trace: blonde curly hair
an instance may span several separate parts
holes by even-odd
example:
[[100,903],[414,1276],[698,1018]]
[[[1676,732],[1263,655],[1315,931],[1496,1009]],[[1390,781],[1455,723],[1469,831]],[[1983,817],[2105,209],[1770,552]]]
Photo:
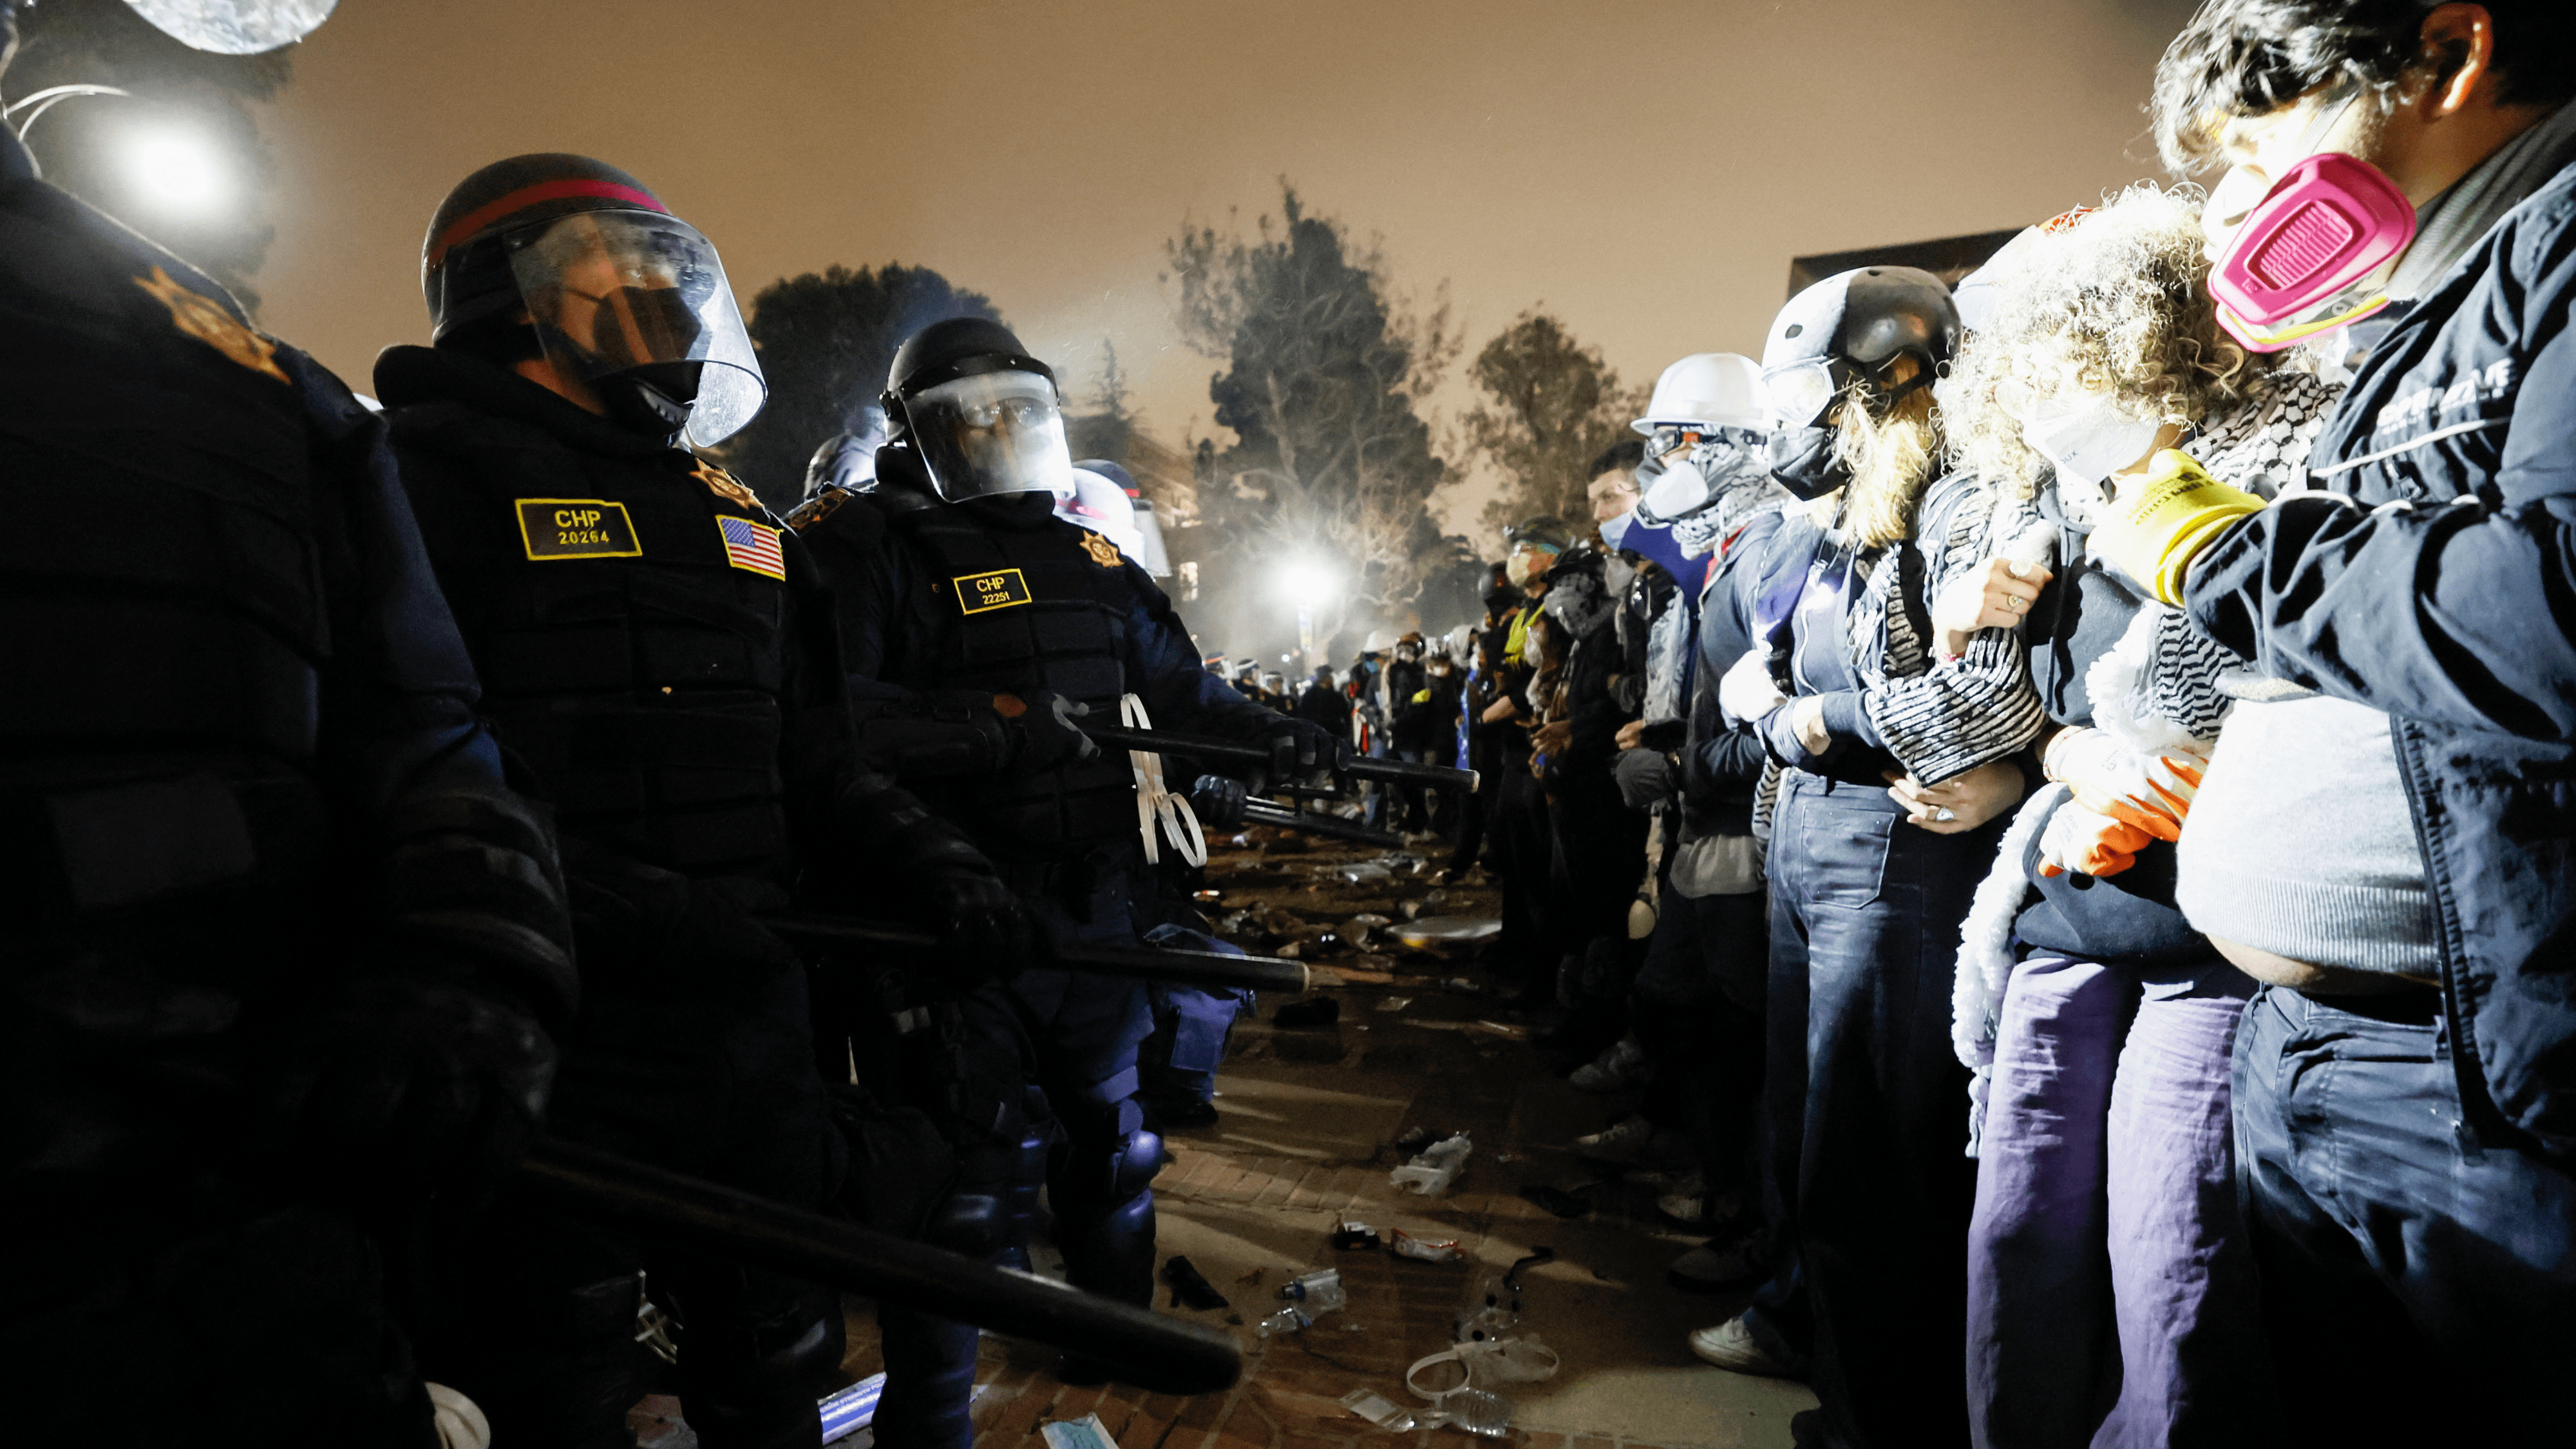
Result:
[[2059,231],[2034,237],[2006,267],[1992,314],[1969,337],[1940,393],[1951,463],[1974,473],[1989,487],[2026,500],[2051,473],[2047,459],[2027,444],[2009,403],[2017,394],[2047,396],[2069,379],[2089,390],[2108,393],[2131,416],[2190,427],[2241,403],[2283,361],[2255,358],[2221,330],[2207,290],[2199,189],[2138,183]]

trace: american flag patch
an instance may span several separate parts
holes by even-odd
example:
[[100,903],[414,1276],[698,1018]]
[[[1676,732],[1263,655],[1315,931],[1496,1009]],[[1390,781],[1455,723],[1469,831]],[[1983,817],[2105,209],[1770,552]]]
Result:
[[779,530],[736,517],[719,516],[717,520],[728,561],[732,566],[784,581],[784,562]]

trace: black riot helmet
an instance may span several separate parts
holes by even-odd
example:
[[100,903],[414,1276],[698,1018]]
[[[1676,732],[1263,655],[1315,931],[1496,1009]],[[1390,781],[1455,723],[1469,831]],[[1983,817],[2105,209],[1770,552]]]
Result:
[[1069,492],[1074,482],[1054,372],[1029,354],[1009,328],[988,319],[967,317],[935,322],[904,341],[895,354],[882,398],[891,443],[911,449],[924,466],[938,495],[947,501],[1024,492]]
[[720,441],[745,425],[765,401],[765,381],[713,245],[629,173],[587,157],[541,152],[492,163],[459,182],[437,209],[423,243],[423,285],[436,343],[505,361],[541,353],[559,372],[592,388],[614,419],[650,436],[685,436],[700,447]]
[[[1914,267],[1866,267],[1838,274],[1797,293],[1775,318],[1765,343],[1761,371],[1765,401],[1786,428],[1819,426],[1836,400],[1856,387],[1876,415],[1889,402],[1930,383],[1956,352],[1961,338],[1961,320],[1946,285],[1935,275]],[[1897,357],[1911,354],[1919,365],[1912,379],[1891,384],[1889,370]]]

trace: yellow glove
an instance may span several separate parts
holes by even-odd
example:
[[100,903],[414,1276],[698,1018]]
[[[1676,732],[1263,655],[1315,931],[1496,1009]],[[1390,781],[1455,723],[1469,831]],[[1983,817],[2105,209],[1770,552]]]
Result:
[[2182,585],[2192,559],[2231,525],[2266,506],[2258,496],[2216,481],[2185,453],[2168,448],[2156,454],[2144,476],[2121,481],[2120,496],[2091,535],[2088,547],[2165,603],[2179,605]]

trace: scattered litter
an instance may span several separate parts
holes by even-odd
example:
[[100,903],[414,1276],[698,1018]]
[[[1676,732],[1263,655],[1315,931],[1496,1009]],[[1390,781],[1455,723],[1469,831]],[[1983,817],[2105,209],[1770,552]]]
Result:
[[1468,1024],[1467,1030],[1491,1035],[1510,1041],[1527,1041],[1529,1037],[1529,1028],[1522,1024],[1501,1022],[1488,1019],[1479,1019]]
[[1482,984],[1465,977],[1451,977],[1442,983],[1444,989],[1457,993],[1473,996],[1485,995],[1487,988]]
[[1380,1247],[1380,1240],[1375,1231],[1365,1224],[1344,1222],[1339,1224],[1329,1240],[1331,1247],[1338,1250],[1372,1250]]
[[1392,934],[1410,948],[1435,955],[1480,944],[1500,936],[1501,922],[1497,917],[1423,916],[1393,928]]
[[1222,899],[1223,892],[1218,889],[1204,889],[1194,892],[1192,897],[1193,901],[1202,904],[1214,904]]
[[1272,1335],[1301,1332],[1312,1325],[1314,1318],[1293,1304],[1282,1308],[1261,1320],[1257,1330],[1260,1337],[1266,1339]]
[[1399,1229],[1389,1229],[1387,1235],[1388,1248],[1396,1255],[1432,1263],[1449,1263],[1465,1261],[1466,1254],[1458,1240],[1433,1241],[1414,1237]]
[[1591,1204],[1573,1193],[1545,1184],[1531,1184],[1521,1188],[1518,1195],[1561,1219],[1572,1219],[1588,1215],[1592,1210]]
[[1385,883],[1392,879],[1392,872],[1387,865],[1379,862],[1364,862],[1350,865],[1318,867],[1317,872],[1320,878],[1355,885]]
[[1341,1013],[1341,1002],[1335,997],[1312,997],[1307,999],[1285,1003],[1274,1012],[1273,1022],[1280,1027],[1290,1028],[1327,1026],[1338,1021]]
[[1380,1000],[1373,1009],[1379,1012],[1386,1013],[1401,1011],[1412,1003],[1413,997],[1388,997]]
[[1395,1140],[1392,1145],[1399,1151],[1409,1154],[1418,1152],[1449,1134],[1418,1124]]
[[[1345,983],[1378,984],[1392,984],[1394,978],[1390,972],[1355,966],[1318,966],[1312,969],[1315,980]],[[1362,960],[1377,960],[1382,958],[1370,957]]]
[[1379,914],[1363,912],[1353,916],[1347,924],[1354,929],[1379,928],[1393,924],[1388,918]]
[[1299,958],[1301,953],[1301,943],[1291,942],[1276,948],[1272,954],[1279,959],[1295,960]]
[[1196,1310],[1222,1309],[1230,1306],[1228,1301],[1185,1256],[1175,1256],[1166,1261],[1162,1269],[1162,1278],[1172,1288],[1172,1304]]
[[1418,1426],[1411,1413],[1372,1390],[1358,1389],[1342,1397],[1340,1402],[1358,1416],[1382,1429],[1397,1433],[1409,1432]]
[[1417,918],[1426,907],[1426,901],[1417,899],[1406,899],[1398,902],[1397,909],[1399,918],[1408,922]]
[[1096,1414],[1089,1414],[1078,1420],[1058,1421],[1042,1425],[1040,1431],[1048,1449],[1118,1449],[1116,1442],[1109,1434]]
[[1309,1314],[1318,1317],[1346,1306],[1348,1301],[1338,1269],[1322,1269],[1302,1275],[1281,1286],[1279,1293],[1282,1298],[1303,1304]]
[[1239,1284],[1258,1286],[1265,1281],[1268,1270],[1267,1266],[1255,1266],[1239,1276],[1235,1281]]

